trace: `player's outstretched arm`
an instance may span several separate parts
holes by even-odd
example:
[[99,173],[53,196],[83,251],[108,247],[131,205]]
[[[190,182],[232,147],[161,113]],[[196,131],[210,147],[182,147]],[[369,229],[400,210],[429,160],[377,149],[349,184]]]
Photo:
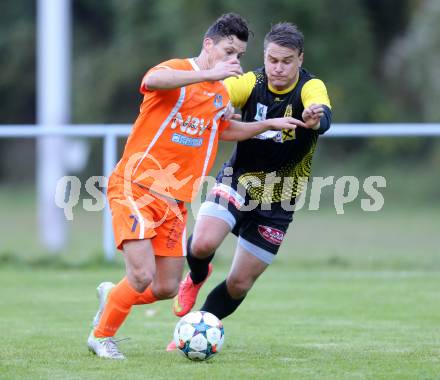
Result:
[[242,70],[239,61],[236,59],[232,59],[227,61],[217,63],[214,68],[210,69],[196,71],[192,71],[168,69],[155,70],[146,76],[143,81],[143,86],[149,90],[164,90],[178,88],[192,84],[201,82],[222,80],[228,77],[242,75]]
[[300,120],[290,117],[284,117],[282,118],[275,118],[257,122],[241,122],[231,119],[229,127],[220,134],[220,139],[226,141],[240,141],[248,139],[268,130],[273,130],[294,129],[298,126],[305,127],[305,124]]
[[305,123],[307,129],[320,130],[324,132],[329,129],[331,120],[331,112],[327,105],[320,104],[311,104],[310,106],[305,108],[302,114],[302,117]]

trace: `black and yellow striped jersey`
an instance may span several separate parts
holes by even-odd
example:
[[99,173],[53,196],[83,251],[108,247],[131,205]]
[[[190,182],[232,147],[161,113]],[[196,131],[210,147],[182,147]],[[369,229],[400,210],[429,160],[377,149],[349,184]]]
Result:
[[[238,77],[227,78],[224,83],[227,88],[233,105],[242,110],[242,121],[249,122],[286,116],[290,116],[302,120],[303,109],[314,103],[324,105],[325,113],[318,130],[307,129],[299,127],[295,130],[275,131],[267,131],[249,140],[238,142],[232,156],[224,167],[232,167],[235,180],[245,188],[250,198],[263,203],[270,203],[290,200],[295,197],[300,190],[300,184],[310,176],[312,159],[316,146],[318,136],[328,130],[331,120],[331,107],[326,88],[323,82],[312,75],[304,69],[300,68],[298,80],[288,89],[281,91],[277,91],[270,86],[263,68],[243,74]],[[222,170],[219,174],[218,181],[226,174]],[[271,186],[268,181],[275,181]]]

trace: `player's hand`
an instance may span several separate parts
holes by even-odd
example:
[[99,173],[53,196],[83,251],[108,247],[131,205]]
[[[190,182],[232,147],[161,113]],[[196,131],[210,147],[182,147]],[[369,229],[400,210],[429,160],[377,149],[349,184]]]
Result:
[[279,118],[267,119],[269,129],[273,130],[294,129],[298,126],[302,127],[306,127],[305,123],[300,120],[290,117],[281,117],[283,118]]
[[311,104],[311,105],[303,110],[302,117],[305,123],[305,128],[314,129],[315,129],[324,113],[324,109],[322,105],[316,104]]
[[209,80],[215,81],[216,80],[222,80],[232,76],[236,77],[244,73],[243,72],[239,60],[235,59],[231,59],[227,61],[221,61],[216,64],[214,68],[208,71]]

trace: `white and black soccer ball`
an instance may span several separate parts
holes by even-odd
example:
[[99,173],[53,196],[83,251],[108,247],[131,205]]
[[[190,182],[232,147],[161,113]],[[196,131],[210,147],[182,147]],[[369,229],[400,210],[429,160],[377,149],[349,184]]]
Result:
[[221,350],[224,342],[224,329],[221,321],[214,315],[208,312],[200,311],[196,311],[188,314],[181,318],[175,327],[174,336],[174,341],[178,351],[191,360],[202,361],[210,358]]

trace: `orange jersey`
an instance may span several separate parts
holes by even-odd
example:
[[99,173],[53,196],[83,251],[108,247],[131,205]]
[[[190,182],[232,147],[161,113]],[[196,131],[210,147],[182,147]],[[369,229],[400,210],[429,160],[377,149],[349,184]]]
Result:
[[[197,194],[199,181],[208,173],[215,159],[218,143],[218,136],[230,123],[222,118],[230,101],[227,91],[221,81],[203,82],[169,90],[149,90],[141,86],[140,90],[144,95],[139,115],[129,136],[121,159],[113,173],[132,183],[136,183],[160,194],[184,201],[190,201]],[[153,70],[164,69],[189,70],[199,70],[193,59],[173,59],[160,64],[149,71],[146,76]]]

